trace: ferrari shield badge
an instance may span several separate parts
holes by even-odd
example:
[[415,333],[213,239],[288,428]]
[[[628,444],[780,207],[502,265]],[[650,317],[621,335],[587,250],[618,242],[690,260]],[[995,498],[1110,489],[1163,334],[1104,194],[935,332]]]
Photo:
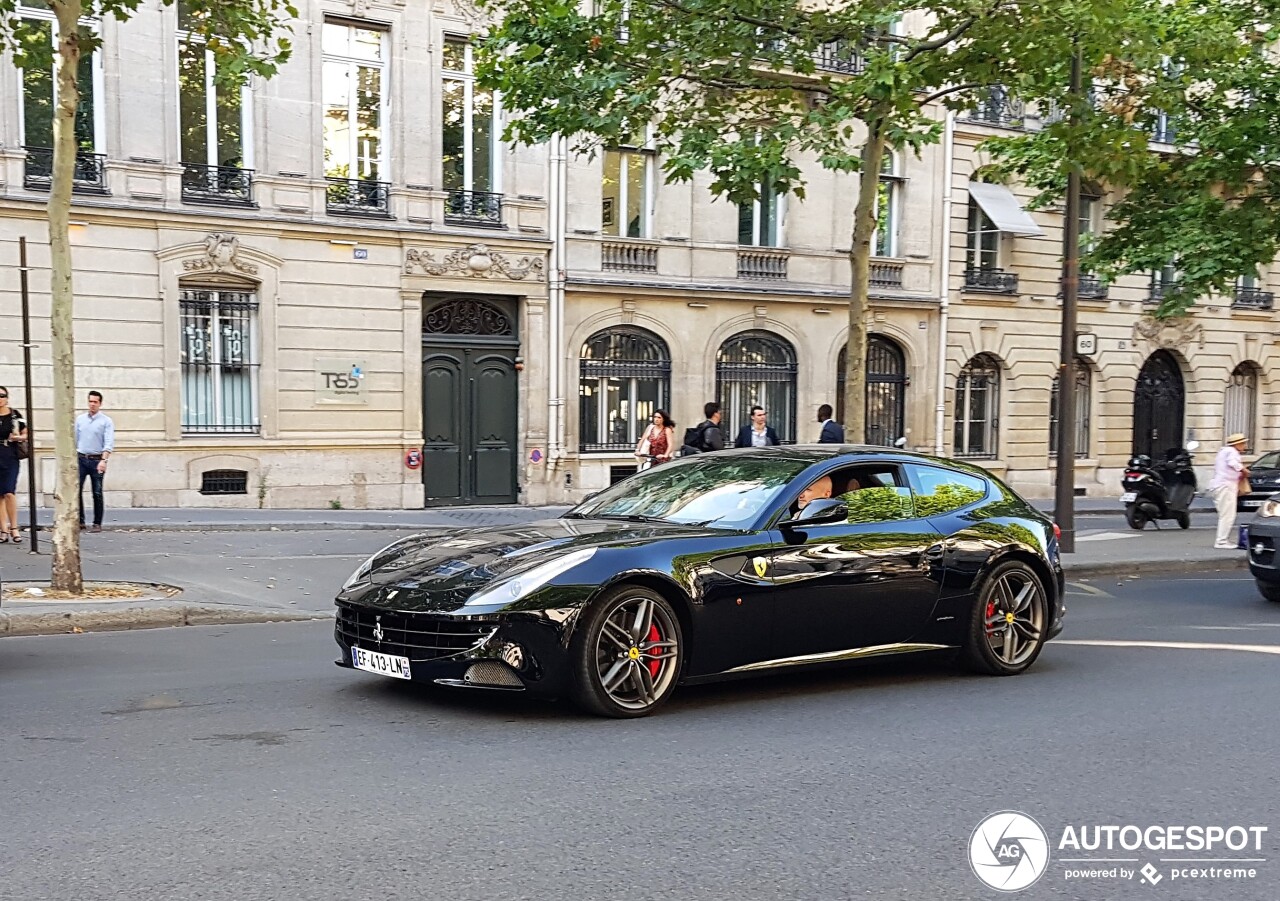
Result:
[[752,561],[755,574],[760,578],[765,578],[768,568],[768,562],[766,558],[762,557],[755,557]]

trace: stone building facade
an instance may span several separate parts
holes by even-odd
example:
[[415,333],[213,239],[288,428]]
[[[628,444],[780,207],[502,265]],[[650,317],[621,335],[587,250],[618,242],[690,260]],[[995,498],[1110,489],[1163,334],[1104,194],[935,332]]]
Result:
[[[638,436],[655,408],[693,426],[706,400],[719,399],[732,429],[760,402],[785,441],[814,441],[818,403],[842,404],[842,351],[847,334],[848,253],[856,180],[809,165],[807,200],[766,195],[749,209],[713,200],[707,181],[662,185],[656,155],[642,143],[581,157],[562,142],[514,149],[501,144],[502,105],[473,83],[468,38],[484,26],[466,0],[312,0],[301,4],[293,57],[277,77],[230,96],[212,81],[211,56],[184,35],[181,10],[145,2],[129,23],[101,22],[102,48],[88,64],[72,232],[76,271],[77,385],[101,390],[118,429],[107,503],[144,506],[388,507],[573,501],[634,470]],[[952,118],[942,145],[891,157],[881,178],[883,218],[872,275],[867,440],[977,458],[1033,495],[1048,493],[1050,417],[1057,350],[1060,213],[1022,211],[1016,190],[970,187],[982,168],[980,137],[1029,122],[984,112]],[[1142,324],[1151,282],[1131,278],[1082,303],[1080,326],[1098,337],[1096,351],[1082,359],[1079,487],[1108,494],[1134,439],[1134,411],[1164,411],[1145,430],[1186,429],[1210,445],[1236,422],[1261,445],[1279,438],[1261,418],[1272,349],[1270,297],[1262,277],[1234,297],[1205,301],[1190,328],[1157,330]],[[19,236],[26,236],[31,260],[37,477],[44,491],[53,487],[46,224],[48,78],[0,68],[0,257],[14,274]],[[0,342],[0,377],[24,410],[20,341]],[[7,335],[21,335],[16,275],[0,282],[0,321]],[[23,15],[48,20],[36,2]]]

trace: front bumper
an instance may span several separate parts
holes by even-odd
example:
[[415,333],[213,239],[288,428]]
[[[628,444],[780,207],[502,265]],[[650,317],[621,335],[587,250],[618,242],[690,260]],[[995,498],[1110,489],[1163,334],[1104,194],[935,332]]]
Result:
[[1249,544],[1248,549],[1248,559],[1250,572],[1257,580],[1280,585],[1280,559],[1277,559],[1277,550],[1280,546],[1280,518],[1270,517],[1256,517],[1248,523]]
[[522,691],[545,696],[558,696],[566,692],[570,670],[568,640],[573,611],[546,611],[477,616],[396,611],[339,601],[335,623],[335,639],[342,652],[336,664],[353,669],[351,647],[408,658],[412,681],[459,687]]

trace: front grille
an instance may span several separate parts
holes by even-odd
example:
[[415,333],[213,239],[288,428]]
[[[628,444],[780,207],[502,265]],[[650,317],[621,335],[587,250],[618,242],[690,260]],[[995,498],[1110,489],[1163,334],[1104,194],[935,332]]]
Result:
[[1250,559],[1256,565],[1270,568],[1275,566],[1276,549],[1271,536],[1249,534],[1248,540]]
[[520,688],[524,687],[520,678],[507,664],[496,661],[489,660],[479,662],[468,668],[463,678],[467,684],[486,685],[499,687]]
[[[497,624],[428,614],[407,614],[339,604],[336,620],[336,633],[342,643],[420,661],[437,659],[466,651],[493,633]],[[381,642],[374,635],[380,625],[382,634]]]

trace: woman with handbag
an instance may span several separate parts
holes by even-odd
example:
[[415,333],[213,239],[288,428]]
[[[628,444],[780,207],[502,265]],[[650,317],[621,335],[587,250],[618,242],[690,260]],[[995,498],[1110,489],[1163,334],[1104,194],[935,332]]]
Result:
[[20,461],[28,456],[26,425],[21,413],[9,406],[9,389],[0,385],[0,543],[12,542],[20,544],[22,540],[17,511],[16,490]]
[[642,459],[639,469],[643,470],[657,464],[671,460],[673,456],[674,432],[675,423],[664,410],[656,410],[648,427],[637,445],[635,455]]

